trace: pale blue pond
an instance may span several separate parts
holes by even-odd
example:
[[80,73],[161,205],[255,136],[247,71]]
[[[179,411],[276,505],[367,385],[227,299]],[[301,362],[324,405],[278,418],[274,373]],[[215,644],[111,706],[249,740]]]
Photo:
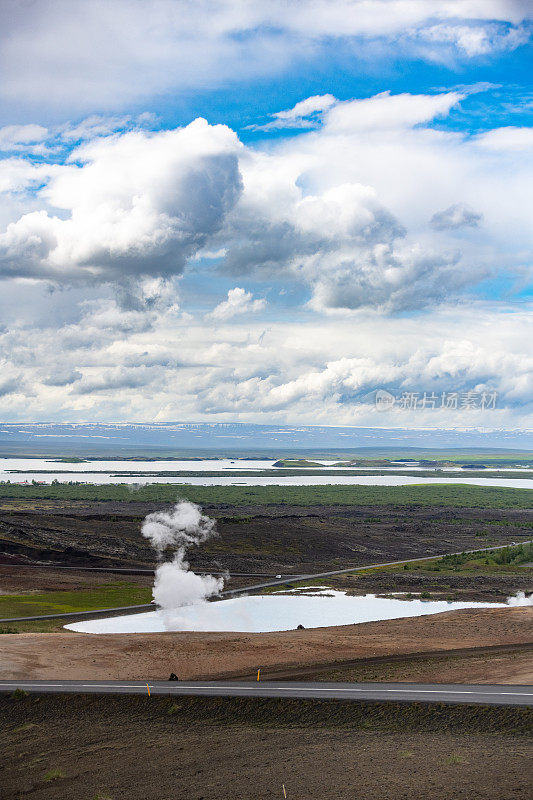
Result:
[[96,634],[179,631],[271,632],[295,629],[299,625],[309,628],[356,624],[366,622],[434,614],[459,609],[494,607],[502,607],[506,604],[475,602],[428,601],[419,599],[407,600],[385,598],[370,594],[359,596],[348,595],[343,592],[327,589],[316,591],[312,595],[290,594],[251,595],[214,602],[205,602],[165,611],[161,610],[137,614],[73,623],[65,626],[68,630]]

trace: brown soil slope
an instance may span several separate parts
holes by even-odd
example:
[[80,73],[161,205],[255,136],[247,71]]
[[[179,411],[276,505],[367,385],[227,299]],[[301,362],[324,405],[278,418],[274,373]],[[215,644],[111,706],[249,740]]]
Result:
[[[472,732],[468,723],[470,710],[456,707],[436,708],[428,721],[414,707],[391,709],[358,704],[314,704],[268,701],[260,703],[237,701],[219,703],[203,697],[201,705],[188,699],[176,705],[166,698],[47,697],[38,701],[0,698],[0,794],[3,800],[123,800],[265,800],[283,797],[283,784],[288,800],[355,800],[362,797],[366,800],[513,800],[529,797],[531,742],[524,734],[488,732],[479,723]],[[507,710],[492,710],[484,722],[508,717]],[[450,716],[465,720],[450,727]],[[336,723],[340,713],[345,723]]]
[[533,607],[462,610],[411,619],[402,619],[320,629],[259,634],[235,633],[183,633],[91,635],[66,632],[47,634],[31,633],[0,636],[0,679],[18,678],[105,679],[166,679],[172,671],[185,679],[222,677],[249,673],[258,668],[276,668],[333,663],[358,658],[533,642]]

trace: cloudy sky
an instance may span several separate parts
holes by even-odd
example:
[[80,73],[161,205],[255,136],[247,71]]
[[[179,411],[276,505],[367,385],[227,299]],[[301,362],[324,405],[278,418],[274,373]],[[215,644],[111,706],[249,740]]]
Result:
[[[0,14],[0,419],[7,421],[229,421],[396,426],[531,428],[533,347],[531,305],[533,146],[533,94],[530,81],[533,6],[528,0],[112,0],[2,0]],[[385,405],[375,403],[377,389],[387,392]]]

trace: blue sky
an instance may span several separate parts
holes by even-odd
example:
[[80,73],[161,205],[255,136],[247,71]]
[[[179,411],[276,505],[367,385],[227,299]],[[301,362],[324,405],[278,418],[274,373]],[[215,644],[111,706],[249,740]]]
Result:
[[[246,142],[261,141],[261,132],[249,131],[248,126],[268,119],[269,115],[283,108],[293,106],[302,99],[313,95],[331,93],[342,101],[356,97],[369,97],[382,91],[384,86],[392,92],[429,93],[458,86],[471,86],[487,83],[487,91],[473,94],[445,119],[439,121],[438,127],[475,132],[500,125],[531,125],[533,118],[533,93],[531,85],[531,50],[528,44],[510,52],[457,60],[450,64],[433,64],[418,58],[381,59],[378,64],[363,64],[348,52],[338,55],[338,42],[330,42],[317,58],[289,70],[282,80],[266,77],[249,83],[246,79],[214,91],[188,93],[180,97],[164,96],[148,106],[165,126],[184,124],[196,116],[204,116],[212,122],[226,124],[239,131],[241,139]],[[146,107],[139,105],[136,110],[143,111]],[[277,136],[285,136],[288,132],[278,132]]]
[[[3,420],[112,421],[225,421],[510,428],[531,426],[531,314],[533,95],[531,83],[531,3],[520,0],[297,0],[271,3],[150,0],[82,1],[38,0],[29,6],[10,0],[1,9],[0,202],[0,416]],[[375,390],[383,388],[396,396],[473,392],[477,398],[474,409],[412,407],[375,411]],[[498,394],[497,408],[484,408],[483,396]]]

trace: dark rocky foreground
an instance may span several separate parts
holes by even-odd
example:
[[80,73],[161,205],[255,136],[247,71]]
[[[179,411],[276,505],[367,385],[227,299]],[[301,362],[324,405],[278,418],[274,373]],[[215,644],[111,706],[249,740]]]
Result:
[[283,785],[288,798],[353,800],[356,796],[374,800],[406,799],[461,800],[507,800],[528,796],[531,717],[531,709],[431,705],[202,698],[180,698],[178,703],[163,697],[50,697],[0,698],[0,723],[3,733],[0,745],[0,780],[3,800],[14,800],[29,795],[36,800],[167,800],[187,797],[191,800],[248,799],[260,800],[283,796]]

